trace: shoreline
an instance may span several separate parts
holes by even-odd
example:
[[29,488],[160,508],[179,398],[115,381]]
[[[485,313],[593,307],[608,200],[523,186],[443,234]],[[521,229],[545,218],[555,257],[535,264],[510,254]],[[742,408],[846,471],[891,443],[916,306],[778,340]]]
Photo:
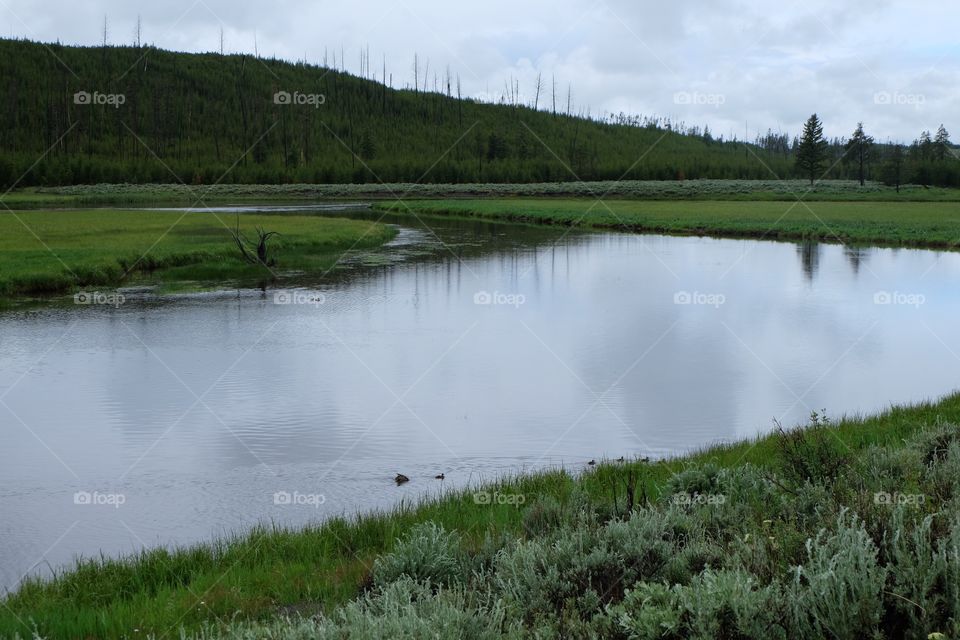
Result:
[[[478,489],[491,495],[524,496],[524,500],[477,500],[474,487],[440,498],[348,518],[339,517],[298,530],[259,528],[230,539],[220,539],[172,552],[161,549],[146,550],[133,557],[86,561],[52,579],[29,579],[0,606],[0,636],[28,632],[17,618],[35,620],[41,633],[53,637],[79,636],[120,637],[134,629],[162,634],[171,623],[192,632],[238,612],[237,624],[266,623],[295,611],[307,615],[330,614],[357,598],[371,597],[377,567],[419,523],[431,522],[456,535],[466,553],[480,553],[488,539],[527,541],[574,522],[566,511],[554,515],[548,505],[585,501],[605,514],[604,522],[617,521],[638,510],[654,514],[670,508],[672,487],[698,469],[719,469],[737,473],[754,468],[781,499],[793,499],[793,473],[798,467],[792,453],[803,451],[810,460],[840,456],[852,465],[879,453],[896,457],[915,446],[910,442],[931,432],[955,433],[960,451],[960,430],[946,426],[960,423],[960,393],[953,393],[933,402],[892,408],[874,416],[845,418],[835,422],[817,415],[805,430],[771,434],[660,461],[601,461],[576,475],[564,470],[507,476]],[[840,466],[829,472],[832,477],[809,480],[841,492],[830,512],[803,526],[789,520],[771,526],[797,528],[793,542],[801,553],[808,526],[832,528],[838,510],[865,508],[858,496],[869,487],[846,486],[860,480]],[[915,515],[920,516],[949,508],[931,500]],[[885,486],[882,490],[905,493],[912,490],[909,479],[902,479],[903,486]],[[552,521],[544,533],[529,529],[540,517]],[[709,482],[688,495],[710,495]],[[737,525],[767,527],[752,517]],[[710,505],[687,504],[695,513]],[[726,536],[735,532],[722,530],[717,535]]]
[[212,220],[175,211],[95,209],[0,213],[0,230],[6,230],[0,244],[4,259],[0,260],[0,306],[9,306],[96,288],[114,289],[157,285],[172,287],[238,284],[276,283],[296,280],[297,275],[328,272],[348,250],[378,250],[396,237],[398,231],[388,225],[331,216],[248,214],[236,217],[245,237],[256,239],[255,227],[278,233],[268,244],[270,267],[245,260],[231,237],[233,218]]
[[[946,203],[910,202],[905,203],[828,201],[810,202],[814,206],[829,212],[822,215],[796,207],[796,214],[771,205],[778,203],[767,201],[727,201],[719,200],[679,201],[605,200],[606,207],[597,206],[600,201],[544,198],[540,199],[444,200],[413,200],[402,205],[373,203],[374,210],[401,215],[410,211],[425,215],[471,218],[522,224],[552,226],[640,234],[788,242],[810,242],[845,245],[855,248],[909,248],[951,252],[960,248],[960,210],[952,211],[954,220],[941,220],[938,216],[950,206]],[[860,216],[856,208],[869,206],[883,214],[883,218],[870,219],[869,214]],[[890,217],[912,214],[930,216],[922,220],[894,220]]]

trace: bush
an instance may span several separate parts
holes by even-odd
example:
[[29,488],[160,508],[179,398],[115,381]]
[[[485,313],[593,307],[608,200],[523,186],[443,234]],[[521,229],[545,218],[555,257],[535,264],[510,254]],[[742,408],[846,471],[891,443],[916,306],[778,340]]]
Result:
[[794,568],[794,581],[790,595],[792,607],[791,621],[794,637],[820,637],[857,638],[873,635],[877,630],[883,611],[883,591],[886,578],[886,568],[879,566],[877,560],[878,549],[866,532],[862,523],[855,517],[842,513],[837,520],[837,531],[831,534],[824,530],[807,543],[808,563]]
[[621,604],[611,608],[611,612],[622,630],[632,639],[642,640],[679,637],[682,609],[678,589],[669,587],[663,584],[655,584],[640,582],[627,592]]
[[428,585],[406,578],[402,578],[378,593],[368,595],[339,609],[335,618],[321,617],[315,620],[281,620],[270,624],[232,625],[224,632],[209,629],[198,638],[221,638],[225,640],[339,640],[346,638],[389,638],[393,639],[462,638],[469,640],[490,640],[502,638],[521,638],[517,623],[509,622],[504,608],[484,595],[457,590],[434,593]]
[[755,578],[742,571],[724,571],[716,572],[708,570],[703,573],[689,586],[678,591],[681,605],[684,609],[684,619],[688,630],[687,637],[707,639],[720,638],[745,638],[762,640],[788,637],[782,624],[785,605],[780,586],[776,583],[763,587],[758,586]]
[[784,476],[798,485],[807,482],[820,482],[834,480],[849,463],[846,447],[839,442],[839,438],[832,431],[833,427],[829,419],[814,411],[810,417],[810,424],[806,427],[786,430],[778,426],[776,433],[776,447],[782,462],[781,469]]
[[957,501],[960,497],[960,442],[950,440],[943,448],[929,454],[928,463],[922,467],[920,476],[921,486],[931,493],[928,497],[933,505],[942,505]]
[[464,572],[465,558],[460,549],[459,537],[455,534],[446,532],[441,526],[431,522],[424,522],[413,527],[405,539],[399,540],[393,552],[379,558],[374,562],[373,579],[375,585],[382,589],[405,576],[419,582],[427,582],[435,586],[456,584],[465,580]]

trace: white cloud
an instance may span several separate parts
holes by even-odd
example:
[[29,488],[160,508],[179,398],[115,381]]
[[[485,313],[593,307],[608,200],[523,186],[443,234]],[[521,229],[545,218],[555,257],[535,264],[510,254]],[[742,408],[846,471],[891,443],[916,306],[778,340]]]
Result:
[[[554,75],[564,104],[568,82],[579,106],[590,106],[592,112],[621,111],[668,116],[693,124],[708,124],[715,133],[743,135],[745,122],[753,133],[769,128],[795,132],[813,110],[824,116],[828,135],[847,135],[861,119],[876,137],[912,140],[921,131],[950,121],[960,105],[958,51],[952,31],[960,8],[927,0],[898,3],[887,0],[812,1],[775,6],[755,0],[694,0],[664,3],[660,0],[491,0],[481,3],[452,3],[435,0],[372,0],[348,3],[284,0],[268,3],[237,0],[173,0],[161,4],[144,0],[88,0],[82,3],[59,0],[0,0],[0,21],[8,35],[83,44],[99,43],[104,15],[108,16],[111,43],[132,42],[138,14],[142,16],[145,41],[162,47],[188,51],[216,51],[222,24],[229,51],[252,51],[255,37],[261,54],[316,62],[344,51],[348,70],[359,71],[360,51],[369,46],[374,67],[379,71],[384,54],[395,85],[411,84],[414,52],[431,71],[442,77],[447,66],[462,77],[466,94],[501,93],[511,77],[519,80],[522,96],[532,96],[538,72],[548,85]],[[675,104],[677,91],[724,96],[723,104]],[[874,99],[881,92],[924,97],[921,104],[884,104]]]

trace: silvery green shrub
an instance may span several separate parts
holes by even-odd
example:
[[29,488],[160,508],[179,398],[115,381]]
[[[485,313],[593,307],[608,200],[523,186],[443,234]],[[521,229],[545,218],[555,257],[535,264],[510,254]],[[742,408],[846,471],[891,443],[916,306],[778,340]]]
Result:
[[679,587],[670,587],[664,584],[640,582],[626,592],[623,600],[620,604],[610,607],[610,612],[622,631],[632,640],[648,640],[679,637],[683,610],[679,593]]
[[946,503],[957,502],[960,498],[960,441],[953,439],[943,442],[942,448],[934,448],[933,443],[926,454],[928,462],[922,467],[921,478],[921,487],[927,490],[929,494],[926,498],[932,502],[932,506]]
[[530,622],[544,615],[557,615],[569,601],[576,598],[595,583],[599,583],[597,573],[606,573],[612,568],[621,569],[621,558],[598,539],[595,530],[581,526],[563,531],[555,539],[539,539],[521,543],[511,551],[499,554],[494,563],[493,583],[497,592],[519,613]]
[[835,532],[822,531],[807,543],[807,560],[805,564],[794,568],[794,579],[790,591],[792,635],[799,637],[859,638],[872,636],[876,631],[883,613],[883,592],[886,579],[886,568],[879,565],[877,560],[878,550],[859,519],[843,511],[838,518]]
[[707,569],[688,586],[677,589],[678,600],[684,611],[685,637],[706,639],[721,638],[739,638],[763,640],[788,637],[783,625],[785,605],[781,587],[776,583],[764,586],[758,584],[755,577],[743,571],[715,571]]
[[341,640],[346,638],[437,639],[493,640],[499,638],[521,638],[521,630],[517,622],[509,619],[504,608],[486,593],[459,589],[434,591],[430,585],[404,577],[377,592],[372,593],[342,607],[332,616],[309,620],[282,620],[261,624],[232,624],[225,630],[209,630],[196,636],[203,639],[244,640]]
[[863,492],[871,493],[896,490],[906,485],[907,480],[916,468],[918,460],[917,450],[910,448],[903,448],[895,449],[877,446],[871,446],[857,456],[856,473],[853,478],[861,483]]
[[900,618],[907,623],[906,637],[923,639],[939,628],[935,612],[943,610],[945,593],[944,589],[947,569],[948,555],[943,547],[937,548],[932,531],[934,516],[928,516],[911,528],[905,524],[905,507],[899,507],[892,516],[887,538],[883,541],[891,572],[890,594],[894,596],[890,602]]
[[677,494],[712,494],[717,492],[722,470],[719,466],[713,463],[706,464],[690,467],[673,475],[666,485],[665,496],[669,497]]
[[404,539],[399,540],[392,552],[378,558],[375,562],[373,570],[373,582],[378,587],[383,588],[405,576],[409,577],[417,581],[426,581],[434,585],[450,585],[464,581],[465,556],[460,549],[460,538],[454,533],[446,532],[442,527],[430,521],[414,526]]

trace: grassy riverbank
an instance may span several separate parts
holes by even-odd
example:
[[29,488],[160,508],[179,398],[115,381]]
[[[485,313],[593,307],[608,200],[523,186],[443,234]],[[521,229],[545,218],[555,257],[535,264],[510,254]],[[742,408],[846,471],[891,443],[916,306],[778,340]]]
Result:
[[947,202],[895,202],[813,201],[805,203],[769,201],[658,201],[574,199],[523,199],[425,200],[378,204],[373,206],[401,213],[411,210],[419,213],[437,215],[472,216],[506,221],[654,233],[707,235],[785,240],[814,240],[828,242],[953,249],[960,243],[960,205]]
[[713,180],[653,181],[624,180],[618,181],[534,183],[522,184],[433,184],[429,183],[305,184],[260,185],[252,184],[187,185],[183,184],[99,184],[14,190],[0,198],[0,202],[12,208],[95,205],[148,205],[165,203],[193,206],[222,202],[307,201],[344,199],[385,200],[438,198],[598,198],[640,200],[698,200],[794,202],[800,195],[806,201],[927,202],[960,202],[960,190],[909,185],[898,191],[875,182],[862,187],[855,181],[831,180],[820,181],[812,188],[804,180]]
[[394,229],[370,222],[301,215],[240,215],[240,229],[247,237],[256,239],[256,226],[281,233],[270,240],[270,256],[277,260],[270,269],[244,261],[230,234],[238,219],[228,214],[109,210],[0,212],[0,299],[67,292],[79,288],[128,286],[132,284],[156,284],[246,282],[271,281],[285,274],[319,272],[331,268],[346,250],[377,247],[394,236]]
[[518,477],[421,505],[355,519],[339,519],[302,531],[258,530],[234,539],[172,553],[156,549],[128,559],[85,562],[49,582],[29,581],[0,605],[0,636],[36,632],[45,637],[175,637],[180,629],[210,637],[459,637],[480,638],[537,633],[542,637],[684,638],[689,637],[928,637],[930,633],[960,634],[960,429],[960,393],[934,403],[891,410],[873,417],[832,421],[816,414],[804,431],[788,431],[663,462],[604,462],[576,476],[559,471]]

